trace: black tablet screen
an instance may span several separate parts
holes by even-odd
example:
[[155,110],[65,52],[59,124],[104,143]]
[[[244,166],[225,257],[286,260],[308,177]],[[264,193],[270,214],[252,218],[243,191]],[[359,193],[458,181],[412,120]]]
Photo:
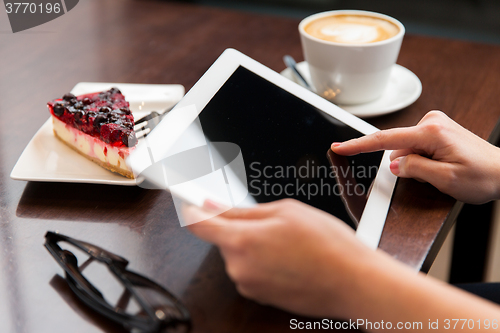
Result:
[[257,202],[262,203],[291,197],[327,212],[355,227],[359,216],[359,198],[364,199],[361,210],[366,202],[366,197],[380,164],[383,152],[378,152],[348,157],[334,157],[337,167],[333,168],[326,155],[332,142],[340,142],[362,136],[360,132],[344,124],[311,105],[243,67],[240,66],[225,83],[201,112],[199,118],[205,135],[211,142],[230,142],[238,145],[241,149],[246,171],[248,190]]

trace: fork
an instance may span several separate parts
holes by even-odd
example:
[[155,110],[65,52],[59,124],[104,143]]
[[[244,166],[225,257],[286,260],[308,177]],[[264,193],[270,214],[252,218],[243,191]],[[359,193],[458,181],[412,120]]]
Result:
[[137,139],[145,138],[161,121],[177,104],[174,105],[166,109],[162,112],[153,111],[147,115],[135,121],[134,130],[136,134]]

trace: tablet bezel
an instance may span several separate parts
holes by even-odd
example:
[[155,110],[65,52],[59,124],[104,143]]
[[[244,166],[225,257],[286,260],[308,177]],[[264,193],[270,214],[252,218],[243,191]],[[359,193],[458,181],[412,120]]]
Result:
[[[234,49],[227,49],[220,56],[170,113],[163,120],[168,137],[162,140],[162,151],[166,151],[189,125],[193,122],[213,97],[237,69],[241,66],[263,78],[349,126],[366,135],[375,133],[378,129],[319,96],[286,78],[251,58]],[[356,236],[364,243],[374,249],[378,247],[397,178],[390,171],[390,151],[385,151],[377,174],[356,232]],[[206,199],[215,199],[208,192],[194,188],[183,193],[172,193],[182,199],[199,205]],[[139,173],[146,168],[146,164],[140,165],[141,158],[135,158],[134,162],[130,164],[135,172]]]

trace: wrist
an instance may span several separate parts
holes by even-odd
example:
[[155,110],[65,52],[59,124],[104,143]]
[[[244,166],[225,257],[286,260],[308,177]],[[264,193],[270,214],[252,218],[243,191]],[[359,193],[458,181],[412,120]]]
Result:
[[361,261],[357,263],[353,276],[353,285],[351,290],[348,290],[351,296],[352,302],[348,309],[348,317],[352,319],[364,318],[372,321],[389,320],[392,318],[387,314],[396,314],[405,306],[403,301],[407,297],[400,297],[408,294],[411,287],[416,280],[419,280],[418,273],[409,267],[399,262],[380,250],[373,251],[369,250]]
[[328,259],[331,264],[333,262],[337,264],[329,266],[329,271],[325,279],[329,285],[325,290],[329,290],[329,311],[328,316],[333,318],[354,319],[368,316],[367,310],[378,300],[377,291],[380,291],[387,279],[384,275],[385,270],[390,269],[393,260],[396,265],[401,265],[381,251],[374,251],[356,240],[356,244],[351,244],[349,250],[339,254],[338,251],[331,252]]

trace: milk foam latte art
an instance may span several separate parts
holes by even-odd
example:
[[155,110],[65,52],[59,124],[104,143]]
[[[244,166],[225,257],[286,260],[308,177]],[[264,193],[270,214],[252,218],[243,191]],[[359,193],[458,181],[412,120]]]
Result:
[[353,10],[338,10],[314,14],[302,20],[298,27],[305,59],[308,65],[313,89],[317,94],[339,105],[349,105],[367,103],[373,101],[381,96],[388,82],[393,67],[396,63],[406,28],[398,20],[383,14],[365,11]]
[[304,27],[305,32],[312,36],[323,40],[337,43],[358,44],[372,43],[382,41],[396,36],[399,32],[399,28],[394,24],[386,20],[379,18],[361,15],[335,15],[320,18],[311,22]]

